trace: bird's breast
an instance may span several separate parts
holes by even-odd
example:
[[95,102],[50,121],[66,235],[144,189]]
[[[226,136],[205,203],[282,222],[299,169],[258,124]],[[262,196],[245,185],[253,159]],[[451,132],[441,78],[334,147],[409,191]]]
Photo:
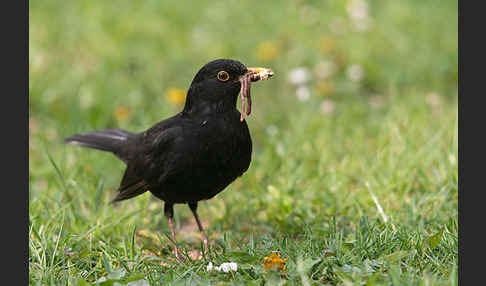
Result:
[[201,151],[205,160],[215,168],[221,169],[219,172],[233,174],[233,171],[239,175],[247,169],[250,163],[252,150],[252,143],[248,127],[245,121],[241,122],[233,116],[229,118],[207,119],[202,121],[200,127],[198,134],[197,142],[205,142],[201,145],[204,147]]
[[200,187],[201,193],[201,199],[209,199],[221,191],[249,168],[252,152],[252,143],[248,127],[245,121],[239,122],[239,112],[236,116],[221,118],[210,118],[202,120],[198,131],[193,134],[195,150],[194,157],[194,181]]
[[[248,127],[245,121],[239,122],[240,113],[236,111],[232,113],[216,116],[188,120],[180,125],[182,130],[172,145],[170,152],[172,156],[166,165],[171,169],[166,175],[157,176],[160,180],[153,184],[152,193],[163,200],[178,203],[194,202],[211,198],[221,191],[249,168],[252,152],[252,143]],[[175,169],[169,166],[178,166]]]

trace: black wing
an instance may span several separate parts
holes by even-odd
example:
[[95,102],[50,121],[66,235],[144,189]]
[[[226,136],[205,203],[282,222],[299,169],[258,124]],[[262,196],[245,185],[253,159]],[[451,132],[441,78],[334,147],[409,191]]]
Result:
[[127,165],[122,181],[115,197],[111,202],[116,202],[132,198],[162,184],[164,180],[171,172],[176,167],[174,163],[176,158],[171,151],[176,143],[180,143],[182,136],[182,130],[181,121],[177,115],[158,123],[143,133],[137,134],[137,138],[132,141],[134,145],[134,151]]

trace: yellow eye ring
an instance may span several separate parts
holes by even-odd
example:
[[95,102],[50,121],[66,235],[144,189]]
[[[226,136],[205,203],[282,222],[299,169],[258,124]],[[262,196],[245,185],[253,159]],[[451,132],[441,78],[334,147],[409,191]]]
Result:
[[218,80],[219,80],[223,82],[224,82],[228,81],[230,77],[229,78],[229,74],[225,71],[222,71],[218,72],[217,76]]

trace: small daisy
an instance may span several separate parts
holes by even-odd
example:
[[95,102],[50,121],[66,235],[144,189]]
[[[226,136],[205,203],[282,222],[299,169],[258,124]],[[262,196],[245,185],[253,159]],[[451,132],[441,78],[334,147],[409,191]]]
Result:
[[212,271],[213,270],[213,266],[212,262],[208,262],[210,263],[208,264],[206,270],[207,268],[207,272]]
[[290,83],[296,85],[300,85],[304,84],[310,80],[311,74],[307,68],[305,67],[299,67],[290,71],[289,76],[288,74],[288,79]]
[[358,64],[352,64],[347,70],[347,72],[346,72],[349,79],[356,82],[359,81],[363,78],[364,74],[364,72],[362,66]]
[[366,2],[362,0],[352,0],[347,3],[346,8],[347,11],[350,18],[354,20],[360,20],[368,18],[369,13],[368,12],[368,6]]
[[219,266],[213,266],[212,262],[209,262],[209,263],[206,268],[208,272],[213,270],[217,271],[221,271],[227,273],[231,271],[235,271],[236,273],[238,266],[237,267],[237,263],[234,262],[224,263]]
[[331,61],[323,60],[325,61],[321,61],[315,66],[314,71],[318,79],[325,79],[332,75],[336,70],[336,65]]
[[296,91],[296,95],[299,100],[302,101],[307,101],[310,97],[310,91],[308,87],[304,86],[299,86]]
[[333,112],[335,108],[335,104],[332,100],[328,99],[324,99],[326,100],[323,100],[320,106],[320,110],[322,114],[329,114]]
[[268,135],[273,136],[277,135],[279,130],[278,131],[278,127],[274,125],[269,125],[266,130],[268,134]]

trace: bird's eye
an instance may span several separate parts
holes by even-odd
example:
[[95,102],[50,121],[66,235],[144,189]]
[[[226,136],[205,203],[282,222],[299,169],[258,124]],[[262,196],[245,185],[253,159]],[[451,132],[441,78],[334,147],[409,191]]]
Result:
[[217,76],[218,80],[219,80],[224,82],[229,80],[229,74],[225,71],[221,71],[219,72],[218,72]]

